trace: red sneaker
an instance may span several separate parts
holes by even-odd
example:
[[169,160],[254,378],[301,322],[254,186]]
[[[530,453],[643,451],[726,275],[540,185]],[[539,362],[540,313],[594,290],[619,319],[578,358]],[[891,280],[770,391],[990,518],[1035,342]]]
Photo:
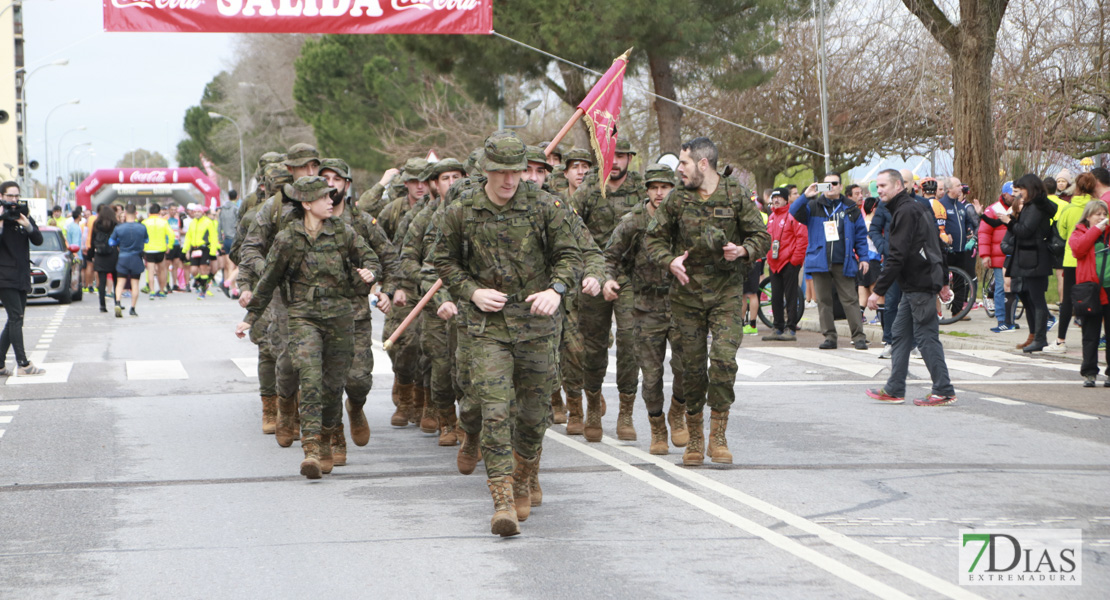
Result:
[[900,404],[904,402],[904,397],[898,397],[887,394],[884,389],[867,389],[866,394],[868,397],[885,403],[894,404]]
[[917,406],[942,406],[954,403],[957,399],[955,395],[948,396],[931,393],[923,399],[916,399],[912,402]]

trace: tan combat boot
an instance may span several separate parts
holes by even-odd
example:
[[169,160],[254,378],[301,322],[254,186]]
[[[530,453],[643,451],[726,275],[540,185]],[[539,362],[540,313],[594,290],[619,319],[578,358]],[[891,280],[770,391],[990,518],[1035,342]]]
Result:
[[554,424],[567,424],[567,417],[566,408],[563,401],[561,391],[557,389],[551,393],[551,401],[554,417]]
[[513,477],[500,477],[486,480],[493,499],[495,512],[491,519],[491,533],[505,537],[518,535],[520,531],[513,499]]
[[667,433],[666,417],[661,414],[657,416],[649,416],[649,421],[651,428],[651,440],[649,453],[653,455],[667,455],[669,451],[667,440]]
[[439,430],[438,446],[455,446],[458,442],[458,437],[456,432],[457,418],[453,404],[450,408],[440,409],[437,423]]
[[536,507],[542,504],[543,493],[539,483],[538,476],[540,461],[542,454],[542,446],[536,457],[536,467],[532,471],[531,479],[529,484],[531,496],[531,507]]
[[601,442],[603,434],[601,419],[602,413],[601,407],[602,395],[600,391],[591,392],[587,390],[585,393],[587,401],[587,407],[586,420],[584,430],[585,439],[589,442]]
[[433,434],[439,432],[438,412],[427,397],[426,397],[419,425],[422,432],[428,434]]
[[275,434],[276,441],[282,447],[290,447],[294,439],[294,433],[296,410],[296,403],[294,398],[278,397],[277,404],[278,413]]
[[714,463],[729,464],[733,464],[733,457],[727,445],[726,433],[729,411],[719,412],[712,409],[711,414],[710,433],[707,453]]
[[477,463],[481,458],[480,441],[480,435],[471,435],[464,433],[463,438],[463,442],[458,451],[457,456],[457,467],[460,473],[466,475],[473,473],[476,467]]
[[619,394],[620,402],[617,426],[617,436],[619,440],[630,441],[635,441],[637,437],[632,417],[636,396],[636,394],[623,394]]
[[426,389],[421,385],[414,383],[411,396],[412,399],[411,410],[408,416],[409,423],[419,425],[423,415],[423,411],[427,401]]
[[530,486],[534,471],[538,470],[538,458],[526,459],[521,456],[514,450],[513,455],[515,464],[512,488],[517,519],[522,522],[526,521],[530,514],[531,504],[531,493]]
[[306,436],[302,441],[302,448],[304,452],[305,458],[300,465],[300,474],[309,479],[321,479],[322,469],[320,459],[320,436]]
[[262,428],[264,434],[274,434],[276,430],[277,416],[277,396],[261,396],[262,406]]
[[371,432],[361,404],[356,409],[348,399],[345,404],[349,419],[350,425],[350,432],[352,439],[356,446],[365,446],[369,442]]
[[299,414],[299,409],[301,398],[301,393],[299,390],[294,399],[293,424],[293,440],[296,441],[301,439],[301,422]]
[[319,439],[319,460],[322,474],[328,474],[332,472],[334,466],[332,450],[332,439],[336,428],[332,428],[322,427]]
[[683,454],[683,462],[684,466],[699,466],[703,464],[704,460],[704,431],[703,412],[695,414],[687,414],[686,419],[688,427],[689,438]]
[[672,396],[670,407],[667,416],[668,421],[671,431],[671,443],[677,447],[685,447],[689,438],[687,427],[685,404],[677,402]]
[[398,405],[397,410],[391,419],[391,425],[397,427],[406,427],[409,423],[409,415],[412,410],[412,400],[414,384],[400,384],[398,387]]
[[402,385],[397,382],[399,381],[395,378],[392,391],[392,399],[396,408],[394,413],[391,417],[391,425],[395,427],[405,427],[408,423],[407,419],[401,407],[401,398],[402,394],[401,389]]
[[334,429],[331,435],[331,450],[333,461],[333,466],[345,466],[347,457],[347,448],[343,424],[341,422],[338,427]]
[[567,435],[582,435],[584,431],[582,397],[579,395],[573,395],[567,394],[566,403],[568,411],[568,418],[566,426],[566,431]]

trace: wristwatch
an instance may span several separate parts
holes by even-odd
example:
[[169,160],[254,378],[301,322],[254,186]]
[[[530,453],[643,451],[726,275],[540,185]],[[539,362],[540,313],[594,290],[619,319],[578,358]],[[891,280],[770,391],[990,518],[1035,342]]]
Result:
[[567,290],[565,284],[558,282],[554,282],[550,287],[557,293],[561,296],[565,296]]

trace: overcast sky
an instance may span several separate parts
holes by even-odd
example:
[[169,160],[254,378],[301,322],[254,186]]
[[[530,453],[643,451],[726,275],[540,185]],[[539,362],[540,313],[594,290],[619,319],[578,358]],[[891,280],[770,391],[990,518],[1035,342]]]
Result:
[[[198,103],[206,83],[220,71],[229,67],[233,52],[233,34],[104,33],[102,3],[91,0],[24,0],[25,63],[29,73],[38,66],[67,58],[69,66],[51,66],[36,73],[27,84],[29,154],[43,164],[46,150],[50,154],[52,178],[57,172],[57,154],[61,155],[63,171],[68,150],[84,142],[91,142],[96,155],[91,163],[81,149],[74,150],[70,168],[111,167],[130,149],[139,147],[161,152],[174,166],[177,142],[184,136],[182,125],[185,108]],[[58,108],[49,119],[48,132],[44,122],[52,108],[74,99],[80,99],[80,104]],[[69,133],[59,140],[67,131],[85,125],[88,130]],[[34,173],[38,180],[44,180],[44,167]],[[49,133],[49,149],[44,145],[44,134]]]

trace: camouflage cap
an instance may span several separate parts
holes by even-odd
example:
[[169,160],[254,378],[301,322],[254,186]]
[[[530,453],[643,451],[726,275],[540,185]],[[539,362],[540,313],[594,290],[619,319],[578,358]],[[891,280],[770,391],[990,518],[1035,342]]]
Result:
[[647,166],[645,170],[644,179],[645,187],[653,183],[665,183],[672,186],[676,185],[675,179],[675,175],[672,169],[666,165],[656,163]]
[[402,171],[401,182],[414,181],[412,180],[423,181],[427,179],[420,177],[427,169],[429,164],[428,161],[422,158],[411,158],[406,161]]
[[626,139],[618,139],[615,150],[616,153],[620,153],[627,154],[636,155],[636,152],[632,148],[630,142]]
[[444,158],[435,163],[432,175],[433,178],[437,178],[444,173],[455,171],[466,174],[466,171],[463,164],[454,158]]
[[329,192],[331,188],[323,177],[317,176],[306,176],[298,179],[293,184],[284,186],[286,195],[302,202],[313,202]]
[[[561,161],[563,154],[556,145],[556,147],[550,153],[551,156],[558,156]],[[538,147],[545,152],[550,145],[550,141],[544,141],[539,144]]]
[[326,169],[334,172],[343,178],[349,181],[351,180],[350,169],[349,165],[341,159],[335,158],[325,158],[320,160],[320,166],[319,171],[321,172]]
[[483,171],[523,171],[527,168],[526,145],[514,132],[503,130],[492,133],[486,140],[483,149],[484,153],[479,165]]
[[582,161],[586,163],[592,167],[594,163],[592,155],[589,150],[578,148],[573,148],[563,156],[563,163],[567,165],[573,161]]
[[297,143],[290,147],[285,157],[284,164],[289,167],[304,167],[312,161],[319,161],[319,153],[316,148],[309,144],[305,143]]
[[284,162],[286,155],[278,152],[270,151],[272,152],[267,152],[260,156],[258,160],[258,165],[259,169],[264,169],[266,165]]
[[476,148],[469,154],[464,167],[468,176],[478,172],[478,165],[480,162],[483,155],[483,148]]
[[550,173],[553,169],[552,165],[549,164],[543,149],[538,146],[526,146],[526,154],[527,162],[534,162],[539,163]]
[[266,165],[263,170],[263,176],[268,185],[277,187],[276,186],[293,183],[293,178],[291,173],[283,164],[277,163]]

